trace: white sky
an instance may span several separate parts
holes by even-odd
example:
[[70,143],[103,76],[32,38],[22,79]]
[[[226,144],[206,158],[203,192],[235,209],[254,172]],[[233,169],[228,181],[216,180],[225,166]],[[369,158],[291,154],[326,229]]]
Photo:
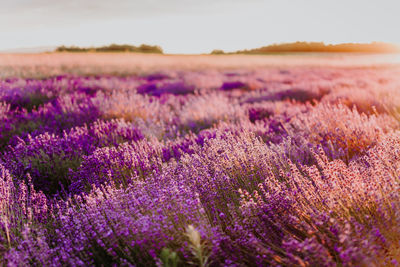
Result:
[[258,47],[274,43],[298,41],[323,41],[329,43],[382,41],[400,44],[400,1],[396,0],[235,0],[67,0],[0,0],[0,50],[27,47],[68,45],[95,46],[113,43],[126,43],[136,45],[144,43],[160,45],[166,53],[207,53],[214,49],[221,49],[228,51]]

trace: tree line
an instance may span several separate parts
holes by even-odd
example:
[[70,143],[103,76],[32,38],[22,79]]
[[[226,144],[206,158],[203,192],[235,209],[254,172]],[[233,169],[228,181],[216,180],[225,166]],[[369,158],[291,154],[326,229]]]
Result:
[[129,45],[125,44],[121,45],[117,44],[110,44],[112,45],[97,47],[89,47],[67,46],[61,46],[57,47],[55,51],[58,52],[129,52],[148,53],[152,53],[163,54],[163,50],[160,46],[143,44],[139,46]]

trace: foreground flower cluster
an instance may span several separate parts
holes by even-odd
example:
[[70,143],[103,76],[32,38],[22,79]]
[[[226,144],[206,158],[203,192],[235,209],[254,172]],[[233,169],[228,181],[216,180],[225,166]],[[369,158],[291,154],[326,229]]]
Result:
[[10,266],[36,265],[41,266],[187,266],[398,266],[400,262],[400,92],[400,74],[397,68],[273,68],[256,71],[167,71],[138,76],[58,76],[41,79],[8,78],[0,81],[0,262]]

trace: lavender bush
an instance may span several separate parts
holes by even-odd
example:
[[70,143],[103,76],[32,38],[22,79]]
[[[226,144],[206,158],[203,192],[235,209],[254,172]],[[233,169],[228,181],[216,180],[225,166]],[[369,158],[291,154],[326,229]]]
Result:
[[250,70],[176,71],[172,70],[128,76],[99,75],[89,76],[67,74],[37,79],[11,77],[0,80],[0,263],[7,266],[278,266],[400,266],[400,170],[399,91],[400,81],[396,68],[288,68]]

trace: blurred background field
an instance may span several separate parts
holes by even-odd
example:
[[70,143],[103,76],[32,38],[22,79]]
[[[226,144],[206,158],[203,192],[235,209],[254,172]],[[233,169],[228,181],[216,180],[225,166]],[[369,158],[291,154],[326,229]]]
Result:
[[40,53],[38,54],[0,54],[0,77],[42,77],[67,73],[81,75],[111,74],[118,75],[128,75],[168,70],[195,70],[202,71],[224,69],[247,69],[251,70],[263,68],[296,67],[306,66],[319,67],[382,67],[396,66],[400,61],[400,54],[375,54],[323,53],[291,53],[271,55],[172,55],[129,53]]

